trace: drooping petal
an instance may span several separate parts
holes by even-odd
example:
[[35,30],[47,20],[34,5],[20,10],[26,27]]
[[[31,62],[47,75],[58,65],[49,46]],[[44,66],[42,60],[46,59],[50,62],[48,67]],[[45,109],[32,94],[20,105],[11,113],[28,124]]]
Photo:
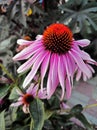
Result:
[[36,38],[37,40],[41,40],[43,36],[41,35],[37,35]]
[[65,55],[66,61],[67,61],[68,69],[70,75],[72,78],[75,72],[76,66],[74,61],[70,55],[69,53]]
[[87,76],[83,73],[82,72],[83,81],[87,81]]
[[21,73],[29,69],[33,64],[33,62],[34,56],[30,58],[30,59],[20,66],[17,70],[18,73]]
[[18,39],[17,42],[17,44],[22,45],[29,45],[34,43],[34,41],[30,41],[22,39]]
[[43,88],[43,91],[39,90],[38,93],[38,98],[42,99],[46,99],[47,97],[47,92],[46,88]]
[[78,82],[81,77],[81,73],[82,73],[80,69],[78,67],[76,75],[76,82],[77,80]]
[[51,73],[52,86],[56,86],[57,85],[59,81],[58,80],[58,55],[56,54],[52,54],[51,61],[49,61],[53,64],[50,65]]
[[92,64],[97,65],[96,61],[91,58],[89,54],[82,50],[80,50],[80,49],[76,44],[74,45],[73,46],[71,50],[75,51],[76,53],[77,51],[78,56],[79,54],[82,59],[83,60],[84,60],[88,63]]
[[82,51],[81,55],[82,55],[83,60],[85,60],[90,63],[93,64],[94,64],[95,60],[91,59],[90,55],[87,53],[83,51]]
[[69,99],[71,95],[72,87],[70,81],[70,80],[67,76],[66,81],[66,99]]
[[[65,83],[66,93],[66,97],[68,100],[71,94],[71,91],[73,83],[71,82],[73,82],[71,76],[72,78],[71,73],[69,69],[70,64],[69,66],[70,62],[69,64],[67,58],[69,58],[65,55],[63,55],[63,62],[64,60],[63,64],[64,62],[64,66],[66,69],[66,75],[68,76],[65,76]],[[63,100],[63,98],[60,99]]]
[[63,59],[64,67],[66,69],[66,73],[68,77],[70,76],[70,72],[68,66],[66,55],[62,55]]
[[51,72],[49,70],[49,73],[47,83],[47,99],[51,99],[50,98],[53,92],[52,91],[52,86],[53,88],[51,81],[51,74],[50,76]]
[[37,59],[41,54],[42,53],[42,49],[38,49],[36,53],[27,61],[18,68],[17,72],[20,73],[21,73],[29,69]]
[[65,91],[65,80],[66,72],[63,61],[63,57],[59,56],[58,59],[58,75],[60,84],[62,88],[62,92],[61,99],[65,98],[64,97]]
[[50,99],[50,98],[55,91],[57,87],[59,82],[58,77],[58,58],[56,54],[52,54],[50,62],[50,68],[47,82],[47,91],[48,99]]
[[16,54],[13,58],[14,61],[27,59],[36,52],[37,52],[37,50],[41,48],[41,41],[40,43],[36,42],[34,42],[34,43],[23,49],[20,53]]
[[41,90],[43,90],[43,81],[48,68],[49,63],[50,59],[50,57],[51,53],[48,53],[47,57],[46,55],[41,66]]
[[88,63],[87,65],[89,69],[90,69],[92,73],[95,73],[95,71]]
[[90,68],[87,68],[86,64],[84,62],[77,51],[73,50],[71,51],[69,51],[69,53],[75,61],[82,72],[84,72],[87,76],[88,78],[91,74],[91,73],[89,69]]
[[73,59],[69,53],[66,55],[66,60],[67,62],[70,75],[72,85],[73,87],[73,79],[76,69],[76,65]]
[[78,45],[82,47],[88,46],[90,43],[91,42],[87,39],[82,39],[84,40],[79,40],[75,41],[74,39],[73,43]]
[[45,57],[48,53],[49,52],[43,51],[42,53],[38,58],[33,65],[32,69],[31,70],[25,79],[23,84],[23,88],[24,88],[28,85],[35,75],[40,66],[40,65]]

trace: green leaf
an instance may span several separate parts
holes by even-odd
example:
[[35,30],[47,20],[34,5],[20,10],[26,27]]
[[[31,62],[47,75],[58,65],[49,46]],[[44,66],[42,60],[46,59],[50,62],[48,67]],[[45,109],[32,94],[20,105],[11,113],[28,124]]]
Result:
[[21,13],[19,14],[21,14],[21,18],[22,20],[21,21],[24,26],[27,27],[26,20],[25,9],[26,11],[25,5],[26,5],[24,0],[21,0],[21,5],[20,3],[21,7],[21,11],[20,9]]
[[15,108],[10,108],[12,109],[11,112],[11,117],[12,121],[15,121],[17,116],[17,107]]
[[30,105],[29,107],[30,113],[34,123],[33,130],[42,130],[42,128],[44,124],[44,105],[42,101],[38,99],[35,99]]
[[47,130],[54,130],[54,127],[51,121],[49,120],[45,120],[44,125],[44,129]]
[[0,86],[0,98],[4,97],[8,92],[10,88],[10,86],[6,85],[4,86]]
[[97,10],[97,2],[91,2],[89,3],[88,1],[86,2],[82,0],[78,1],[79,0],[69,0],[68,2],[59,6],[59,9],[63,12],[61,16],[59,21],[62,23],[66,24],[71,28],[74,33],[79,32],[83,35],[84,38],[86,36],[83,34],[88,34],[89,36],[90,32],[91,34],[93,33],[95,33],[93,32],[97,30],[97,18],[96,14]]
[[5,111],[4,111],[0,113],[0,130],[5,130],[5,122],[4,115]]
[[60,107],[60,101],[58,97],[56,96],[51,96],[53,97],[49,100],[48,101],[51,107],[50,109],[55,110],[55,109],[59,109]]
[[83,111],[83,109],[82,105],[79,104],[75,106],[71,109],[70,114],[77,115]]
[[9,99],[14,99],[18,98],[18,95],[16,91],[17,87],[14,87],[11,92],[11,93],[9,97]]
[[49,119],[52,115],[54,112],[55,111],[46,110],[45,113],[45,120]]
[[2,69],[13,82],[15,81],[13,77],[10,73],[4,66],[3,64],[0,64],[1,69]]
[[93,130],[93,127],[92,126],[88,121],[85,116],[81,113],[80,114],[75,116],[76,118],[80,120],[87,129],[88,130]]
[[29,130],[29,126],[27,126],[17,125],[12,128],[14,130]]
[[[9,35],[9,29],[8,18],[7,20],[6,16],[2,15],[0,15],[0,43],[3,39],[4,41]],[[4,1],[5,0],[3,0],[3,1]],[[0,49],[1,49],[1,48],[0,47]]]

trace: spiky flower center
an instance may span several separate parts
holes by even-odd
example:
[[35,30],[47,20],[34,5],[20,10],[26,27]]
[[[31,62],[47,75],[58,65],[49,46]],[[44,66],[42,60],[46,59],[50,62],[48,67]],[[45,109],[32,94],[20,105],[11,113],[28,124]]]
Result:
[[27,105],[31,102],[33,101],[33,96],[30,94],[25,94],[23,97],[23,103]]
[[43,42],[46,49],[49,50],[54,53],[62,54],[67,52],[71,49],[72,41],[73,37],[71,36],[73,36],[72,33],[68,27],[63,24],[57,23],[53,24],[52,24],[49,26],[47,28],[44,32],[43,35]]

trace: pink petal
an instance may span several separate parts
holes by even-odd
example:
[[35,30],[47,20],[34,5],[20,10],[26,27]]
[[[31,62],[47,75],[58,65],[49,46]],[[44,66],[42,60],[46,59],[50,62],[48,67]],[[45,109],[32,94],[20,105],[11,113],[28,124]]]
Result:
[[41,49],[39,50],[37,50],[36,54],[35,54],[27,61],[18,68],[17,72],[20,73],[21,73],[29,69],[37,59],[42,53],[43,50]]
[[38,93],[38,98],[42,99],[46,99],[47,97],[47,91],[44,87],[43,91],[39,90]]
[[41,66],[41,90],[43,90],[43,81],[48,68],[50,57],[51,53],[48,53],[47,57],[46,55]]
[[33,44],[33,41],[30,41],[22,39],[18,39],[17,42],[17,44],[22,45],[28,45]]
[[89,69],[90,69],[92,73],[95,73],[95,71],[88,63],[87,65]]
[[68,76],[70,76],[70,72],[68,66],[66,55],[67,54],[63,55],[62,54],[63,58],[64,67],[66,70],[67,77]]
[[34,54],[34,56],[30,58],[30,59],[20,66],[17,70],[18,73],[21,73],[29,69],[33,64],[33,59],[35,56]]
[[34,87],[34,83],[31,83],[30,87],[25,91],[29,94],[31,94],[33,87]]
[[50,98],[53,92],[52,91],[52,86],[53,88],[51,81],[51,71],[49,71],[49,73],[47,83],[47,99],[51,99]]
[[73,41],[73,43],[78,45],[82,47],[88,46],[90,43],[91,42],[87,39],[85,39],[81,40]]
[[83,72],[83,81],[87,81],[87,77]]
[[19,101],[15,103],[10,104],[12,105],[10,106],[17,107],[23,104],[23,102]]
[[24,106],[23,104],[23,108],[22,108],[24,112],[25,113],[29,113],[29,106],[25,104]]
[[73,58],[82,72],[83,72],[89,77],[90,74],[91,76],[91,73],[89,69],[84,62],[77,51],[73,50],[71,51],[69,51],[69,53]]
[[37,84],[31,89],[33,90],[29,93],[34,96],[32,97],[36,97],[39,87],[39,84]]
[[23,97],[19,97],[18,100],[20,103],[23,99]]
[[66,103],[62,102],[60,105],[61,109],[70,109],[70,105],[69,107]]
[[55,91],[57,86],[59,82],[58,77],[58,65],[57,67],[58,63],[58,56],[56,54],[52,54],[50,62],[50,68],[47,82],[47,93],[48,97],[46,98],[50,99],[50,98]]
[[67,62],[68,68],[69,73],[72,78],[75,72],[76,66],[74,61],[68,52],[65,56]]
[[76,50],[74,51],[78,53],[79,56],[80,54],[80,57],[88,63],[92,64],[97,65],[96,61],[91,58],[89,54],[81,50],[80,49],[77,45],[73,45],[73,48],[70,50],[72,51]]
[[66,81],[66,98],[69,99],[71,95],[72,87],[70,81],[70,80],[67,76]]
[[82,52],[81,54],[83,59],[84,60],[88,61],[93,64],[95,61],[91,58],[89,54],[83,51]]
[[63,58],[61,56],[57,57],[59,58],[58,61],[58,75],[60,84],[62,87],[62,92],[61,101],[64,97],[65,91],[65,75],[66,77],[65,67],[63,62]]
[[36,38],[36,40],[41,40],[43,36],[41,35],[37,35]]
[[40,54],[40,55],[33,65],[32,69],[29,73],[25,79],[23,84],[23,88],[24,88],[28,85],[35,75],[40,66],[40,65],[45,57],[48,53],[49,52],[45,52],[44,50],[44,52]]
[[36,51],[42,48],[42,46],[41,48],[42,44],[40,41],[40,43],[38,42],[34,42],[34,43],[23,49],[20,53],[16,54],[13,58],[14,61],[27,59],[36,52],[38,52]]
[[81,77],[81,70],[78,68],[76,76],[76,81],[80,81],[79,80]]
[[49,61],[53,64],[50,65],[51,73],[52,86],[56,86],[58,83],[58,55],[56,54],[52,54],[51,61]]

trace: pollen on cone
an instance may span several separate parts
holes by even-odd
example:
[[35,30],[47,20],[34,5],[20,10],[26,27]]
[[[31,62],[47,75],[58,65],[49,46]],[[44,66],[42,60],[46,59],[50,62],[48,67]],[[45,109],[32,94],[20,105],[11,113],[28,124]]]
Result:
[[47,27],[48,28],[44,31],[43,36],[44,46],[45,44],[46,49],[51,51],[55,53],[59,53],[60,54],[65,53],[69,50],[70,50],[72,43],[72,33],[68,27],[63,24],[62,24],[57,23],[53,24]]

